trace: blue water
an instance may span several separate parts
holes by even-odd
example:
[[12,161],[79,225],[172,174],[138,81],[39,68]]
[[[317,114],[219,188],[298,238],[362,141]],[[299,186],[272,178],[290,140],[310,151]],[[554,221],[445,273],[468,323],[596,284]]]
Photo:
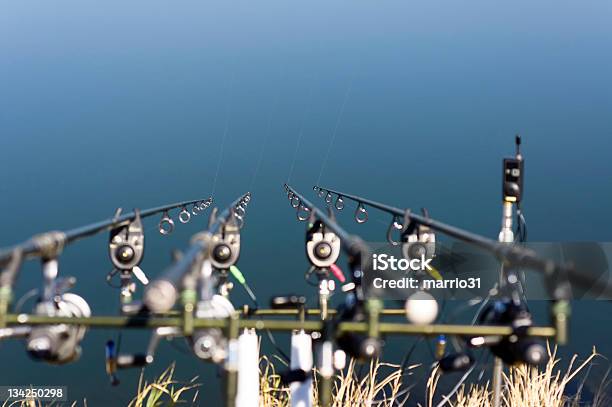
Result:
[[[0,15],[0,245],[10,245],[43,230],[64,229],[111,216],[118,205],[128,209],[212,195],[221,206],[249,189],[252,193],[240,265],[261,300],[286,291],[313,294],[301,279],[307,265],[303,251],[303,225],[296,223],[280,186],[290,178],[291,183],[309,195],[316,180],[330,186],[416,209],[426,205],[432,216],[495,238],[500,224],[500,158],[513,152],[513,134],[523,134],[527,174],[524,206],[531,240],[610,240],[612,101],[612,4],[604,2],[469,2],[231,2],[36,2],[3,2]],[[71,399],[87,398],[89,405],[114,405],[127,402],[135,390],[138,372],[122,372],[123,385],[115,389],[107,385],[103,365],[103,344],[114,332],[89,333],[80,362],[58,368],[29,361],[20,343],[7,342],[0,345],[1,365],[18,367],[0,370],[0,384],[67,384]],[[76,291],[86,297],[97,315],[117,312],[117,292],[105,286],[104,278],[110,268],[103,235],[69,247],[62,256],[61,273],[78,277]],[[562,352],[587,354],[595,343],[601,353],[611,355],[609,304],[579,303],[574,306],[571,344]],[[165,238],[155,234],[155,221],[149,221],[144,269],[152,277],[170,263],[170,249],[184,247],[190,236],[205,224],[202,216]],[[157,362],[146,372],[153,376],[176,359],[179,378],[202,375],[206,400],[215,400],[218,387],[214,369],[162,343]],[[372,221],[359,228],[345,218],[347,227],[371,240],[382,240],[389,218],[371,213]],[[25,266],[18,286],[20,293],[41,283],[38,264]],[[141,332],[124,333],[124,350],[139,350],[148,338]],[[247,300],[237,289],[236,302]],[[537,316],[546,323],[546,311]]]

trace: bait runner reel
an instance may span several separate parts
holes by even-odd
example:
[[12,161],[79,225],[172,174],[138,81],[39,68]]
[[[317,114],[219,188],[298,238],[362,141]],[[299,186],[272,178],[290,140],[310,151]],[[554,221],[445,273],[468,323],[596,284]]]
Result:
[[[222,330],[218,328],[196,330],[189,339],[194,354],[199,358],[206,361],[210,361],[216,364],[223,362],[227,356],[228,342],[224,335]],[[216,294],[209,300],[200,301],[197,306],[196,313],[196,318],[210,318],[219,319],[228,318],[235,310],[233,305],[226,297]]]
[[[85,326],[61,324],[36,326],[30,329],[26,339],[26,349],[30,356],[34,359],[51,363],[62,364],[74,361],[79,358],[81,351],[80,344],[87,330]],[[76,283],[74,278],[57,279],[58,267],[58,260],[54,259],[43,262],[43,272],[46,282],[43,296],[35,306],[33,312],[37,316],[80,318],[91,316],[91,310],[88,304],[83,298],[76,294],[67,292]]]

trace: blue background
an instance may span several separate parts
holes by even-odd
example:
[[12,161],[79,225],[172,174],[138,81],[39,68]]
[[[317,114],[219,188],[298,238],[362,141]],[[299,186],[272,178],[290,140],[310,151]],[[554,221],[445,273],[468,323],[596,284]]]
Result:
[[[303,225],[296,223],[280,186],[288,180],[309,196],[315,181],[400,206],[428,207],[432,216],[495,238],[500,224],[500,159],[513,153],[513,134],[523,134],[527,176],[524,205],[531,240],[610,240],[612,101],[612,4],[604,1],[440,2],[363,1],[149,2],[2,2],[0,6],[0,245],[10,245],[43,230],[68,228],[111,216],[116,206],[132,209],[211,195],[222,206],[248,189],[252,192],[240,266],[261,299],[289,291],[307,291],[301,277],[307,265],[303,252]],[[123,385],[114,389],[105,384],[102,345],[112,332],[89,332],[80,362],[58,368],[30,361],[19,343],[5,342],[0,349],[2,384],[68,384],[71,399],[87,398],[89,405],[108,405],[128,401],[135,390],[138,372],[122,372]],[[86,297],[97,314],[117,312],[117,292],[105,286],[104,277],[111,267],[106,254],[105,235],[70,246],[62,258],[61,273],[78,277],[76,291]],[[575,305],[571,345],[564,352],[588,353],[592,345],[611,355],[609,305],[583,302]],[[205,222],[202,216],[165,239],[154,232],[156,220],[148,222],[147,249],[143,268],[152,277],[170,263],[170,248],[181,248]],[[146,372],[152,377],[176,359],[180,379],[203,376],[205,400],[214,400],[218,387],[214,370],[162,343],[157,363]],[[382,240],[389,218],[371,212],[372,222],[360,227],[345,223],[371,240]],[[21,293],[41,282],[38,264],[26,265],[18,287]],[[139,350],[148,337],[141,332],[124,334],[124,350]],[[263,255],[273,249],[278,257]]]

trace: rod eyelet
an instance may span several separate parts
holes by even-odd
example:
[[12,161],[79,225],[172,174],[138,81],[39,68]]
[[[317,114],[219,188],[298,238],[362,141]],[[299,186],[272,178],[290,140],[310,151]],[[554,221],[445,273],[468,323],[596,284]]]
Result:
[[331,192],[328,192],[325,198],[325,202],[328,204],[331,204],[333,200],[333,196]]
[[188,210],[183,206],[180,211],[178,217],[179,215],[179,221],[184,224],[188,223],[191,217],[191,216]]
[[396,230],[400,231],[403,230],[403,225],[400,220],[399,216],[395,215],[392,220],[392,221],[389,226],[387,232],[387,241],[393,246],[397,246],[401,243],[400,242],[393,239],[393,231]]
[[360,224],[361,224],[365,223],[368,219],[368,214],[366,209],[363,204],[363,203],[359,202],[358,206],[355,212],[355,221]]
[[296,196],[294,196],[291,200],[291,206],[294,208],[298,208],[300,205],[300,199]]
[[296,215],[299,221],[306,221],[310,218],[311,214],[311,209],[307,207],[300,203],[299,207],[297,209]]
[[168,211],[164,211],[161,219],[158,225],[158,229],[160,234],[164,235],[168,235],[172,233],[174,229],[174,222],[170,216],[169,217]]
[[339,195],[337,199],[336,198],[335,208],[339,211],[343,209],[345,205],[342,196]]

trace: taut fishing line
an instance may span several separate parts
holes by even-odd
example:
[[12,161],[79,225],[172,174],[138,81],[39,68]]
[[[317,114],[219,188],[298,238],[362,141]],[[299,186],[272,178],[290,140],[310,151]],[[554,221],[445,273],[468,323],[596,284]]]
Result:
[[[280,97],[281,89],[279,85],[279,87],[274,100],[270,108],[265,136],[256,165],[255,170],[251,179],[249,186],[249,191],[253,191],[255,182],[260,168],[267,145],[268,139],[272,130],[272,125],[274,114],[276,111]],[[285,67],[282,72],[281,77],[285,77]]]
[[[401,364],[403,379],[407,363],[426,337],[438,335],[435,351],[426,343],[439,373],[465,372],[453,389],[440,400],[438,406],[444,406],[466,380],[480,369],[487,348],[496,358],[493,383],[500,383],[503,363],[537,365],[545,360],[545,348],[538,343],[544,338],[554,338],[559,344],[566,344],[571,295],[568,276],[582,277],[580,286],[600,289],[603,295],[612,295],[612,286],[584,275],[570,267],[548,260],[521,245],[514,245],[512,207],[520,198],[523,160],[518,156],[504,161],[504,202],[501,236],[496,241],[433,219],[425,209],[422,215],[352,194],[315,186],[314,190],[327,204],[320,208],[286,183],[284,188],[295,217],[305,224],[305,252],[312,269],[307,275],[318,279],[318,309],[308,309],[306,296],[295,294],[272,297],[269,309],[257,309],[258,300],[237,265],[241,250],[241,232],[251,195],[247,192],[222,209],[212,208],[207,227],[193,235],[187,248],[175,256],[175,261],[150,283],[140,266],[146,244],[142,219],[161,215],[157,231],[168,236],[175,228],[170,211],[182,225],[212,205],[213,197],[175,203],[124,214],[119,209],[112,218],[71,229],[38,234],[20,244],[0,251],[0,339],[20,339],[33,359],[53,364],[74,362],[82,353],[81,345],[88,328],[117,328],[117,337],[105,344],[105,368],[114,385],[118,369],[144,367],[153,363],[160,339],[184,338],[195,358],[221,366],[227,382],[225,396],[228,405],[242,406],[258,403],[260,382],[258,374],[259,356],[256,332],[266,333],[280,355],[284,354],[269,331],[292,332],[289,371],[280,375],[284,387],[289,387],[293,401],[302,399],[307,407],[312,405],[313,365],[316,365],[318,405],[332,405],[335,372],[345,371],[348,357],[375,361],[382,352],[385,335],[419,335],[420,339],[412,343]],[[340,225],[330,207],[343,211],[345,199],[357,205],[353,220],[361,224],[368,220],[366,205],[391,215],[387,238],[389,244],[401,247],[404,260],[419,254],[434,258],[437,232],[497,255],[509,272],[525,266],[552,277],[551,319],[548,326],[536,326],[528,309],[516,299],[519,288],[512,279],[499,298],[490,293],[480,302],[471,299],[468,306],[480,306],[471,325],[449,325],[441,323],[447,299],[446,291],[441,307],[424,286],[407,298],[404,308],[387,309],[381,297],[368,295],[366,278],[371,266],[372,248]],[[103,232],[108,234],[107,250],[114,270],[108,275],[121,277],[120,316],[94,315],[84,298],[71,291],[77,279],[60,274],[59,259],[65,246]],[[14,286],[24,259],[42,259],[43,289],[31,313],[22,313],[20,301],[11,309]],[[151,330],[149,345],[145,348],[139,343],[135,353],[120,353],[122,334],[128,327]],[[236,284],[228,280],[232,276],[245,290],[256,306],[238,308],[228,299]],[[322,168],[322,174],[353,86],[349,84]],[[449,353],[446,336],[463,340],[470,348]],[[331,308],[330,297],[341,292],[345,300],[338,308]],[[132,297],[138,280],[145,287],[141,301]],[[233,79],[228,100],[228,114],[223,139],[228,136]],[[402,314],[409,320],[404,324],[384,320]],[[501,395],[501,386],[494,385],[493,397]],[[390,234],[401,230],[400,241]],[[338,262],[346,260],[345,274]]]
[[223,157],[226,138],[229,132],[229,128],[231,113],[231,106],[233,98],[233,90],[235,79],[235,72],[230,79],[230,84],[228,92],[228,98],[226,116],[226,121],[224,130],[221,142],[220,151],[219,155],[215,174],[213,182],[212,193],[214,195],[216,188],[218,178]]
[[299,130],[298,135],[297,141],[293,156],[287,180],[287,183],[290,183],[300,146],[303,135],[304,134],[305,124],[310,115],[312,102],[312,98],[314,91],[314,83],[317,76],[313,76],[313,78],[311,82],[306,104],[304,111],[302,122]]
[[355,77],[351,78],[347,87],[347,90],[344,96],[343,102],[341,106],[329,144],[320,169],[319,175],[317,179],[317,185],[319,184],[322,176],[332,148],[334,141],[336,137],[339,126],[344,113],[345,108],[353,86],[354,78]]

